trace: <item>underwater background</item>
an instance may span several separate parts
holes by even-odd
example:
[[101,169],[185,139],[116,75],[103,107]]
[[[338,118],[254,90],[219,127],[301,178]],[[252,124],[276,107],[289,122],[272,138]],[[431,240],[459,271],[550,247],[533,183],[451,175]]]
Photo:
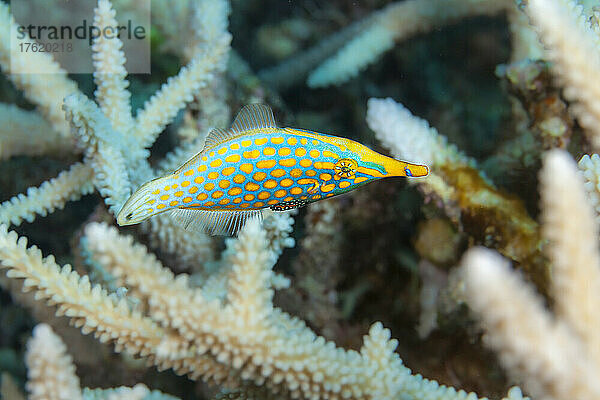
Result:
[[[178,332],[190,341],[194,333],[155,313],[153,296],[105,266],[108,250],[94,247],[91,224],[98,223],[106,230],[95,239],[124,253],[116,265],[140,254],[139,248],[129,254],[109,226],[117,226],[113,209],[145,180],[130,171],[145,165],[148,180],[167,165],[180,166],[210,127],[227,129],[236,113],[246,104],[263,103],[272,107],[278,124],[349,138],[391,157],[429,165],[434,181],[399,177],[378,180],[341,196],[316,202],[251,232],[267,242],[266,270],[275,272],[263,296],[244,289],[253,285],[241,282],[235,292],[239,298],[272,298],[272,306],[305,322],[305,328],[346,350],[360,351],[371,326],[379,320],[397,341],[396,356],[412,371],[414,382],[426,379],[492,399],[501,399],[515,385],[534,398],[563,398],[548,376],[518,360],[519,347],[535,346],[535,339],[511,347],[485,337],[495,324],[485,319],[485,306],[473,306],[463,257],[469,249],[480,245],[498,251],[533,289],[541,311],[561,313],[551,270],[555,257],[552,234],[542,230],[539,221],[550,224],[538,178],[546,151],[561,149],[576,161],[595,151],[595,143],[571,108],[594,101],[578,93],[560,56],[543,49],[558,42],[539,40],[546,28],[536,26],[534,1],[438,0],[329,0],[184,0],[170,4],[152,3],[151,73],[127,75],[134,129],[142,124],[139,112],[169,78],[209,58],[213,37],[198,42],[206,53],[197,63],[195,50],[186,47],[196,29],[198,10],[211,10],[202,17],[215,23],[211,12],[220,13],[221,36],[231,35],[214,67],[205,67],[203,85],[160,109],[170,113],[151,139],[139,139],[139,149],[149,148],[149,155],[128,161],[126,136],[104,136],[94,132],[94,120],[78,125],[95,106],[80,100],[55,106],[67,116],[63,127],[49,118],[52,100],[32,100],[40,83],[25,81],[0,57],[0,125],[0,222],[39,248],[44,257],[53,255],[58,265],[70,264],[79,275],[103,286],[115,304],[123,297],[132,313],[139,312],[167,332]],[[0,279],[0,367],[3,395],[10,399],[29,392],[29,398],[70,398],[33,393],[28,341],[39,322],[49,324],[72,356],[81,388],[113,388],[140,384],[181,399],[244,398],[346,398],[445,399],[466,398],[467,394],[394,379],[395,389],[339,391],[304,372],[298,381],[245,371],[241,365],[262,364],[243,351],[244,341],[234,334],[220,342],[218,330],[208,334],[206,356],[223,367],[215,373],[160,359],[168,349],[163,342],[150,362],[167,368],[160,372],[134,355],[114,352],[114,346],[83,335],[68,321],[90,317],[53,316],[64,300],[54,298],[50,307],[21,293],[22,278],[29,278],[32,269]],[[262,259],[250,234],[231,239],[191,233],[163,222],[154,225],[118,227],[118,235],[130,235],[175,274],[189,274],[186,284],[227,307],[233,288],[236,267]],[[19,194],[35,197],[31,190],[79,163],[92,166],[92,177],[82,179],[90,187],[47,206],[42,202],[36,218],[16,215],[29,205]],[[591,33],[598,26],[593,2],[545,0],[567,9],[570,27],[584,26]],[[95,176],[101,145],[117,149],[127,185]],[[64,74],[86,98],[103,112],[108,108],[95,87],[102,78],[88,74]],[[28,262],[5,230],[0,245],[1,271],[17,270]],[[26,116],[39,113],[58,134],[60,145],[35,146],[42,134],[27,132]],[[594,206],[595,177],[581,165],[576,179],[587,180],[586,205],[572,205],[574,209]],[[117,16],[136,11],[131,1],[112,1]],[[413,115],[415,125],[389,114],[402,105]],[[354,372],[368,381],[386,380],[366,369]],[[254,325],[233,332],[248,332],[249,342],[261,330]],[[587,235],[584,248],[597,248],[597,236]],[[10,6],[3,1],[0,24],[7,22]],[[432,137],[411,136],[413,125]],[[191,310],[181,314],[183,320],[199,317]],[[34,288],[52,300],[51,289]],[[276,352],[265,357],[278,366]],[[509,399],[524,398],[512,389]],[[193,376],[178,376],[171,367]]]

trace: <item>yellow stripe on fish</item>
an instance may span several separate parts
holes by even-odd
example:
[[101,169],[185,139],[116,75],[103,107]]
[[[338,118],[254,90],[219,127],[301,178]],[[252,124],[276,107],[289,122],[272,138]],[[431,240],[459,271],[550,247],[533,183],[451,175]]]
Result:
[[244,224],[247,219],[253,217],[262,218],[261,209],[268,208],[278,212],[303,206],[309,203],[341,194],[374,180],[386,177],[399,176],[419,177],[429,174],[426,166],[400,161],[380,154],[357,142],[347,139],[295,128],[278,128],[271,109],[267,105],[253,104],[242,108],[229,130],[215,129],[209,133],[203,150],[194,156],[171,174],[145,183],[129,198],[117,217],[118,225],[129,225],[138,223],[154,215],[168,211],[186,228],[200,228],[211,234],[235,234]]

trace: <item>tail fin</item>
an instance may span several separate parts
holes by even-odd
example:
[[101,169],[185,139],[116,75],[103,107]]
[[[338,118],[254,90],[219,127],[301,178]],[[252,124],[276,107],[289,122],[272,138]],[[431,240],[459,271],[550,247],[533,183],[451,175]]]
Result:
[[167,210],[167,208],[157,209],[156,204],[155,205],[157,195],[152,193],[161,185],[165,178],[164,176],[150,181],[144,184],[133,193],[124,205],[117,216],[117,223],[121,226],[130,225],[139,223],[152,216],[158,214]]

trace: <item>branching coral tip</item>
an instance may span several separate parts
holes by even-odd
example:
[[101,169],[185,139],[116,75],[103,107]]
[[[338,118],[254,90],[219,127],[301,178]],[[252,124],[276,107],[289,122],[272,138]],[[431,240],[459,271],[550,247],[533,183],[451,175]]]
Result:
[[253,217],[261,218],[262,209],[269,208],[275,211],[284,211],[347,192],[367,183],[381,178],[397,176],[420,177],[428,174],[427,166],[404,162],[380,154],[357,142],[347,139],[295,128],[277,128],[271,109],[267,105],[253,104],[243,107],[229,130],[214,129],[208,135],[204,149],[171,174],[153,180],[142,185],[128,200],[119,213],[117,219],[118,225],[129,225],[138,223],[154,215],[168,211],[186,227],[202,229],[212,234],[235,234],[244,224],[247,219]]

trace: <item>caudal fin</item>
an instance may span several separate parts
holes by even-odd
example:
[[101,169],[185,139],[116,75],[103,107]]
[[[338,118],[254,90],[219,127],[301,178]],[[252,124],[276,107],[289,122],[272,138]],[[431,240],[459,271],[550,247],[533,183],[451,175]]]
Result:
[[167,210],[167,208],[158,209],[157,206],[156,195],[152,193],[161,185],[165,178],[166,177],[157,178],[144,184],[133,193],[122,208],[117,216],[117,223],[121,226],[136,224],[152,216]]

